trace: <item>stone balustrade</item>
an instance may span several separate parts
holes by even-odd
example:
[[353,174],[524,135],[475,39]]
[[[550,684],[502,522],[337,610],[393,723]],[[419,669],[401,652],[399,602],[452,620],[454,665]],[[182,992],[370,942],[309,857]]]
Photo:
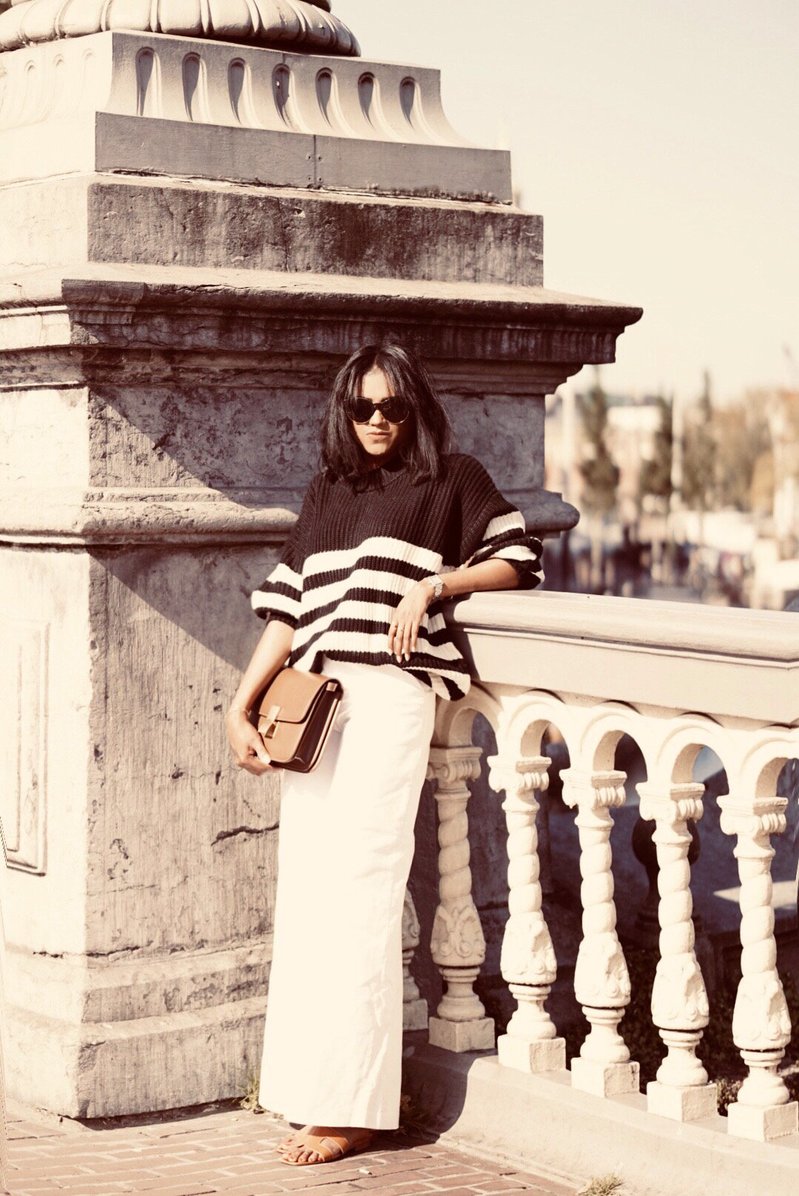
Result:
[[[457,605],[451,613],[478,679],[464,701],[440,706],[431,757],[431,774],[459,778],[460,788],[441,803],[441,891],[444,916],[468,918],[472,945],[482,942],[470,885],[466,780],[479,771],[479,753],[472,745],[473,723],[479,714],[494,727],[497,753],[489,759],[488,784],[502,799],[507,819],[509,910],[500,967],[518,1006],[498,1044],[498,1065],[607,1099],[616,1096],[651,1114],[711,1130],[714,1135],[792,1146],[793,1167],[799,1162],[799,1119],[779,1068],[792,1031],[777,962],[771,874],[772,838],[785,830],[787,800],[776,792],[783,764],[799,755],[799,644],[791,615],[541,592],[530,595],[478,595]],[[704,746],[715,752],[726,770],[729,792],[720,798],[722,832],[729,836],[740,875],[741,974],[731,1034],[749,1072],[726,1119],[716,1115],[716,1090],[695,1052],[710,1017],[706,989],[695,947],[688,823],[702,818],[704,786],[693,778],[696,757]],[[641,818],[653,821],[659,873],[659,956],[650,1012],[665,1047],[665,1057],[645,1096],[639,1094],[638,1068],[617,1028],[629,1001],[635,1001],[616,924],[610,835],[614,811],[625,802],[625,773],[616,767],[616,746],[625,733],[641,748],[647,779],[638,785]],[[564,1045],[544,1005],[557,968],[543,908],[536,827],[537,797],[547,788],[549,760],[541,744],[549,726],[557,727],[569,750],[570,766],[561,773],[564,804],[575,809],[580,851],[582,930],[573,986],[590,1028],[579,1054],[566,1071]],[[446,998],[431,1021],[431,1040],[453,1051],[474,1049],[467,1023]],[[483,1047],[485,1012],[470,989],[482,955],[476,949],[461,961],[458,1010],[470,1008]],[[440,933],[434,930],[433,957],[450,986],[453,960],[440,954]]]

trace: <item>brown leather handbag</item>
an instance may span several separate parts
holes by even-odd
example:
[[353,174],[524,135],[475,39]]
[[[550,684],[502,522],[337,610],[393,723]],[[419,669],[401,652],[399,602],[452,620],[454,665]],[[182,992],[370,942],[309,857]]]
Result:
[[273,765],[294,771],[307,772],[313,769],[319,759],[332,726],[343,693],[341,683],[333,678],[287,667],[282,669],[269,684],[253,706],[252,720],[262,737]]

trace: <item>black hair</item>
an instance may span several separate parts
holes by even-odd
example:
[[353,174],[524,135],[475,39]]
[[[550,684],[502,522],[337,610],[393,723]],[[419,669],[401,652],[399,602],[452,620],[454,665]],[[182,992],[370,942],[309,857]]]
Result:
[[411,406],[407,439],[399,452],[412,481],[435,479],[443,472],[443,458],[449,444],[449,423],[430,376],[422,361],[396,341],[363,346],[351,355],[337,374],[323,418],[321,441],[322,465],[328,474],[356,485],[368,475],[371,465],[355,436],[347,409],[348,401],[359,396],[361,379],[375,366],[384,372],[394,394],[403,396]]

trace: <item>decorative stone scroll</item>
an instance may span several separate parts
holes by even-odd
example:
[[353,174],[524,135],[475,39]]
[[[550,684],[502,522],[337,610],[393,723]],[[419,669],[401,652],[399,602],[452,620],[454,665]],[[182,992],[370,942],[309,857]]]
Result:
[[530,1072],[546,1072],[565,1068],[565,1040],[557,1036],[557,1031],[544,1005],[556,976],[556,959],[549,931],[543,914],[536,818],[539,807],[535,792],[545,790],[548,784],[549,757],[539,756],[513,761],[499,755],[490,758],[489,782],[494,791],[504,790],[507,795],[503,803],[507,824],[509,915],[502,944],[501,972],[518,1004],[505,1033],[498,1040],[498,1058],[503,1065]]
[[473,985],[485,957],[485,941],[478,913],[471,894],[472,886],[467,809],[470,793],[467,782],[479,776],[481,748],[468,746],[431,747],[427,778],[434,780],[439,819],[439,903],[435,915],[431,939],[431,954],[441,973],[446,990],[437,1010],[438,1016],[429,1020],[430,1043],[457,1052],[491,1048],[494,1044],[494,1021],[485,1017],[485,1009],[474,991]]
[[609,809],[621,806],[625,799],[625,773],[613,770],[584,772],[571,768],[561,772],[564,802],[576,808],[581,851],[580,866],[582,878],[583,934],[575,970],[575,994],[591,1027],[578,1058],[571,1061],[572,1086],[603,1096],[639,1091],[639,1064],[630,1061],[629,1052],[618,1031],[618,1024],[630,999],[630,983],[625,959],[616,931],[616,914],[611,859],[610,836],[613,824]]
[[13,50],[29,44],[119,30],[184,36],[308,52],[355,56],[360,52],[357,40],[344,23],[330,13],[330,0],[180,0],[84,0],[14,0],[10,8],[0,14],[0,50]]

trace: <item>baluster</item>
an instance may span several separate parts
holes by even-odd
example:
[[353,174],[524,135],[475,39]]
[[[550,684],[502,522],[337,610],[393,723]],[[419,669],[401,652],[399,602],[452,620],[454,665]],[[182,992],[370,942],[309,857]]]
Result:
[[403,910],[402,925],[403,1006],[403,1027],[405,1031],[426,1029],[428,1020],[428,1010],[426,1001],[420,996],[418,987],[410,972],[410,966],[420,942],[420,926],[414,902],[410,890],[406,888]]
[[614,886],[611,864],[610,835],[613,823],[608,809],[620,807],[625,800],[624,773],[617,771],[582,772],[571,768],[562,773],[564,802],[571,807],[576,807],[581,851],[580,859],[583,938],[580,945],[575,972],[575,994],[591,1027],[578,1058],[571,1061],[572,1087],[604,1096],[639,1091],[639,1065],[631,1061],[628,1049],[618,1031],[618,1024],[630,999],[630,983],[624,955],[616,931],[616,911],[613,898]]
[[654,1081],[647,1085],[648,1110],[683,1122],[713,1116],[716,1112],[716,1085],[708,1082],[708,1075],[695,1052],[709,1018],[707,994],[694,949],[689,853],[693,840],[687,821],[700,819],[703,812],[702,796],[704,787],[699,783],[689,782],[662,787],[648,783],[638,784],[641,817],[657,823],[653,837],[657,853],[659,902],[658,906],[660,958],[657,967],[652,996],[652,1015],[667,1052]]
[[741,974],[733,1015],[733,1038],[749,1071],[736,1100],[728,1109],[728,1131],[742,1137],[768,1141],[799,1132],[799,1103],[790,1101],[789,1091],[777,1071],[791,1036],[790,1016],[776,965],[777,955],[772,902],[771,862],[775,853],[769,840],[772,834],[785,832],[787,799],[780,797],[748,800],[730,795],[720,798],[722,831],[738,838],[734,851],[740,876],[741,940]]
[[544,790],[548,783],[549,757],[540,756],[509,762],[499,755],[489,758],[489,783],[495,791],[505,790],[506,796],[502,806],[506,814],[508,859],[509,917],[505,927],[501,955],[501,972],[518,1004],[505,1033],[497,1041],[499,1062],[504,1065],[528,1072],[543,1072],[566,1068],[565,1040],[559,1037],[545,1006],[556,972],[556,960],[548,928],[543,915],[536,819],[539,808],[536,792]]
[[432,1044],[456,1052],[486,1049],[494,1047],[494,1021],[485,1016],[485,1009],[474,991],[474,982],[485,959],[485,942],[478,914],[472,898],[467,808],[470,792],[466,782],[479,777],[481,749],[470,746],[431,747],[427,776],[436,782],[435,795],[438,809],[439,875],[439,903],[435,915],[431,939],[431,953],[447,988],[437,1010],[438,1016],[429,1019],[429,1040]]

